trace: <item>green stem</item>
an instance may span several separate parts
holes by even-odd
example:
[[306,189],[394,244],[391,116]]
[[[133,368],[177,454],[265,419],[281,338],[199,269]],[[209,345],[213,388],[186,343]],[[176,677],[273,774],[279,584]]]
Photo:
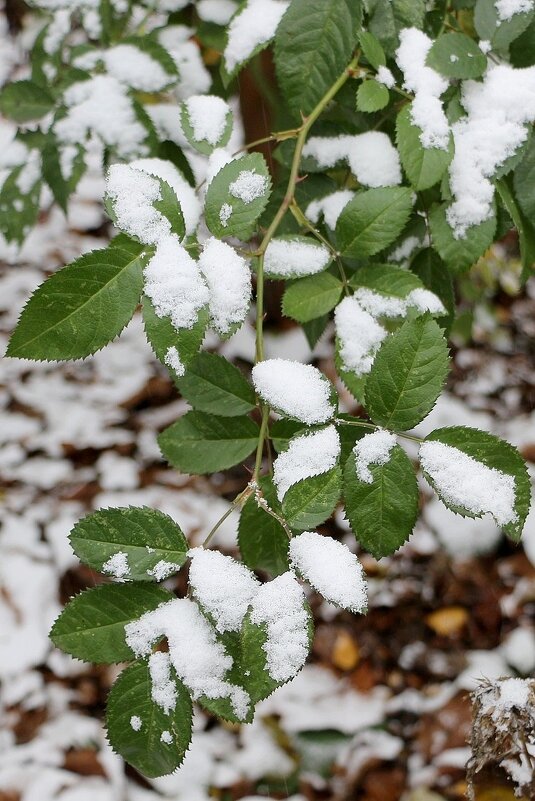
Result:
[[268,431],[269,415],[270,411],[269,406],[265,405],[262,408],[262,419],[256,453],[255,465],[252,482],[258,483],[262,462],[263,451],[264,445]]
[[224,514],[219,519],[214,525],[203,542],[201,547],[207,547],[207,546],[217,531],[225,521],[237,508],[241,508],[246,501],[254,491],[250,485],[248,485],[242,492],[238,494]]
[[[347,425],[355,427],[365,428],[372,431],[376,431],[381,429],[381,426],[378,426],[370,422],[358,420],[351,420],[337,419],[334,421],[336,424]],[[396,435],[402,438],[418,443],[422,443],[425,439],[402,432],[396,432]]]

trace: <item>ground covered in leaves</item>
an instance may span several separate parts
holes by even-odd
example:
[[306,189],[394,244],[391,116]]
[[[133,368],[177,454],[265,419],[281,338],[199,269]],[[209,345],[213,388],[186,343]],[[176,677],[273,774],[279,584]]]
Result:
[[[107,745],[101,723],[107,693],[117,669],[87,666],[52,649],[46,632],[68,597],[102,579],[77,563],[66,540],[70,528],[83,513],[102,506],[149,505],[174,516],[194,545],[203,538],[247,479],[247,466],[208,480],[179,475],[161,461],[155,435],[187,408],[147,346],[139,319],[135,319],[120,339],[87,361],[65,365],[4,360],[1,367],[0,418],[2,502],[0,544],[0,801],[125,801],[286,798],[296,801],[432,801],[464,799],[471,713],[468,695],[482,677],[528,676],[535,670],[535,514],[527,521],[524,548],[508,545],[490,520],[465,520],[446,510],[422,485],[422,519],[412,540],[395,556],[378,562],[362,553],[370,589],[369,615],[355,618],[311,597],[317,626],[312,660],[298,678],[261,704],[255,723],[240,728],[222,725],[198,712],[192,746],[182,769],[176,775],[149,782],[126,767]],[[463,344],[460,332],[450,388],[419,432],[450,424],[475,425],[502,435],[521,448],[535,476],[535,283],[515,299],[497,291],[492,306],[479,294],[475,310],[466,304],[466,319],[473,323],[474,338]],[[99,177],[84,177],[67,225],[60,211],[45,215],[18,256],[1,247],[1,338],[6,339],[28,294],[52,271],[84,251],[105,244]],[[311,354],[302,332],[279,320],[276,291],[270,300],[266,355],[315,361],[327,374],[334,376],[329,332]],[[254,334],[248,324],[221,348],[225,355],[245,365],[253,358]],[[506,778],[498,770],[482,776],[477,798],[491,801],[514,798]],[[237,516],[230,516],[213,543],[231,554],[235,550]],[[356,546],[342,515],[321,530]]]

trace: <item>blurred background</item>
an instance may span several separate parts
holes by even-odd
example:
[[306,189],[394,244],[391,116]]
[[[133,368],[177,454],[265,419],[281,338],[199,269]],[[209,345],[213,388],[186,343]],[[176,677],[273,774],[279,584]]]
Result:
[[[136,318],[119,339],[86,361],[62,364],[3,359],[0,368],[0,518],[0,801],[193,801],[268,798],[298,801],[455,801],[466,797],[466,764],[471,718],[469,695],[481,678],[533,675],[535,668],[535,513],[527,521],[523,546],[508,544],[490,518],[470,521],[450,513],[422,484],[420,521],[412,540],[394,556],[379,561],[361,554],[369,578],[370,612],[365,618],[342,612],[311,596],[317,626],[312,659],[297,679],[260,705],[255,723],[239,728],[197,713],[192,748],[178,774],[149,782],[129,768],[110,750],[101,727],[106,696],[119,668],[92,667],[52,649],[47,631],[63,605],[75,593],[102,580],[74,558],[66,536],[80,516],[102,506],[148,505],[175,517],[194,545],[200,541],[248,479],[248,471],[241,467],[209,479],[181,475],[163,464],[155,435],[188,408],[146,343],[140,319]],[[500,435],[519,447],[535,477],[535,278],[520,291],[517,240],[512,236],[493,248],[457,286],[460,311],[453,329],[453,370],[446,392],[417,434],[445,425],[473,425]],[[111,231],[102,208],[103,178],[97,163],[83,176],[66,216],[44,196],[37,226],[19,250],[0,239],[0,335],[4,345],[28,296],[46,276],[84,252],[107,244]],[[274,282],[268,298],[266,356],[313,361],[333,379],[332,333],[328,330],[312,352],[302,331],[280,315],[280,294]],[[11,2],[0,12],[0,85],[15,72],[22,77],[32,33],[20,28],[25,5]],[[270,131],[270,106],[256,79],[267,71],[265,59],[246,72],[240,90],[247,141]],[[480,777],[477,799],[500,801],[515,797],[505,771],[491,765]],[[247,323],[220,351],[243,366],[250,364],[254,348],[254,329]],[[229,554],[235,550],[237,517],[229,517],[213,543]],[[342,514],[321,529],[357,548]],[[13,138],[12,125],[0,120],[0,184],[2,143]],[[349,394],[344,395],[347,410],[359,411]],[[181,590],[179,577],[168,586]]]

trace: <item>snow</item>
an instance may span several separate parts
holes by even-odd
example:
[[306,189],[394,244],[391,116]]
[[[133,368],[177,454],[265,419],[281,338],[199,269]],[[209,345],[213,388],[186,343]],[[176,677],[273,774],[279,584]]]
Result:
[[344,189],[332,193],[322,198],[312,201],[307,207],[305,211],[306,216],[312,223],[317,223],[322,215],[326,224],[331,230],[335,230],[337,221],[341,213],[345,207],[355,196],[355,191]]
[[411,120],[421,130],[420,140],[424,148],[434,147],[447,150],[449,143],[449,125],[439,97],[449,86],[448,80],[426,65],[426,58],[434,41],[417,28],[406,28],[400,31],[400,44],[396,52],[397,64],[404,74],[404,88],[415,95],[411,107]]
[[364,287],[360,287],[354,292],[354,297],[362,309],[374,318],[381,317],[394,318],[406,315],[409,308],[414,307],[421,313],[444,314],[446,311],[440,299],[432,292],[423,288],[417,288],[413,290],[404,298],[386,295]]
[[425,441],[420,447],[420,466],[431,479],[442,499],[453,506],[461,507],[476,515],[491,513],[499,525],[503,526],[516,520],[517,516],[515,509],[515,478],[494,468],[490,468],[456,448],[437,441]]
[[212,325],[222,335],[228,334],[234,325],[243,323],[249,309],[251,294],[251,274],[247,261],[242,257],[228,244],[213,237],[205,241],[198,263],[200,272],[203,276],[209,291],[209,307]]
[[164,730],[161,735],[160,740],[162,742],[166,744],[172,744],[173,740],[172,734],[168,730]]
[[502,22],[511,20],[514,15],[521,13],[528,13],[533,10],[534,6],[533,0],[495,0],[494,5],[498,15],[498,19]]
[[277,682],[284,682],[295,676],[305,663],[308,653],[308,615],[304,607],[305,599],[302,589],[291,572],[287,572],[267,583],[262,585],[252,603],[251,620],[255,625],[266,625],[267,640],[262,647],[266,654],[266,665],[270,676]]
[[356,613],[361,613],[366,610],[367,600],[366,588],[362,567],[356,556],[343,544],[329,537],[323,536],[315,532],[305,532],[292,538],[289,547],[289,551],[292,567],[328,601]]
[[160,241],[153,256],[144,269],[145,292],[152,301],[156,314],[160,317],[169,317],[175,329],[191,328],[197,320],[199,311],[209,300],[209,291],[205,284],[195,261],[181,245],[177,237],[172,235]]
[[219,216],[220,221],[223,227],[227,227],[229,220],[232,214],[232,207],[229,203],[224,203],[221,207],[220,211]]
[[310,425],[327,422],[335,412],[335,406],[331,400],[331,385],[325,377],[317,368],[297,362],[283,359],[269,359],[254,365],[252,372],[252,380],[257,392],[265,402],[283,414]]
[[325,473],[334,467],[339,460],[341,448],[339,436],[335,427],[331,425],[321,430],[292,438],[287,449],[279,454],[273,463],[273,480],[277,490],[278,500],[282,501],[289,488],[301,480]]
[[308,140],[303,150],[303,157],[313,157],[321,168],[331,168],[341,161],[347,161],[352,172],[360,183],[370,187],[383,187],[401,184],[401,170],[398,152],[386,133],[375,131],[370,131],[365,133],[354,135],[341,135],[334,137],[326,137],[314,136]]
[[179,76],[178,82],[174,88],[174,92],[179,99],[185,99],[192,95],[205,93],[209,91],[212,81],[210,74],[203,62],[199,45],[192,37],[194,32],[191,28],[184,25],[167,25],[159,30],[157,34],[159,43],[168,51],[178,68]]
[[515,707],[520,710],[525,708],[529,704],[530,696],[530,685],[526,680],[518,678],[510,678],[499,682],[499,706],[504,709],[509,710]]
[[373,476],[369,468],[372,465],[384,465],[389,461],[391,452],[396,444],[396,439],[395,435],[388,431],[380,429],[365,435],[358,440],[353,450],[355,457],[356,472],[359,481],[369,484],[373,483]]
[[102,566],[102,572],[117,578],[123,578],[129,575],[130,571],[127,554],[123,552],[118,552],[111,556]]
[[68,87],[63,94],[63,102],[67,108],[66,115],[54,123],[54,130],[61,142],[75,145],[82,143],[92,133],[97,134],[104,144],[115,150],[121,158],[130,158],[144,154],[146,150],[145,140],[147,132],[136,116],[129,96],[125,87],[111,75],[96,75],[88,80],[80,81]]
[[173,189],[179,201],[184,218],[187,235],[193,234],[197,227],[201,212],[201,204],[195,193],[195,191],[188,183],[175,166],[169,161],[157,158],[143,158],[131,162],[131,167],[163,180]]
[[154,207],[153,203],[161,199],[161,195],[159,182],[147,174],[128,165],[120,164],[114,164],[109,169],[106,181],[106,193],[112,204],[118,227],[126,233],[147,244],[155,244],[170,233],[171,226],[168,220]]
[[489,517],[483,519],[463,518],[447,508],[438,498],[434,497],[425,505],[424,514],[425,520],[436,536],[442,548],[455,560],[462,560],[494,552],[502,537],[501,532],[493,519]]
[[156,563],[152,569],[147,570],[147,574],[153,577],[157,581],[159,582],[164,580],[174,573],[178,572],[180,565],[165,560],[161,560]]
[[290,3],[285,0],[250,0],[231,21],[228,30],[227,43],[224,52],[224,60],[226,69],[230,74],[243,62],[247,60],[256,48],[266,45],[274,36],[279,23]]
[[206,22],[211,22],[222,26],[227,24],[238,8],[238,4],[232,0],[197,0],[196,10],[199,18]]
[[165,714],[169,715],[171,711],[175,709],[177,700],[177,687],[171,676],[171,663],[169,653],[158,651],[151,654],[148,661],[151,684],[151,698],[154,703],[163,709]]
[[184,104],[188,119],[193,131],[193,139],[198,142],[205,141],[215,147],[221,140],[231,116],[231,111],[227,103],[219,97],[210,95],[196,95],[187,99]]
[[190,584],[196,599],[202,607],[212,618],[218,631],[239,631],[243,619],[251,602],[259,588],[259,582],[251,571],[244,565],[218,551],[213,551],[195,547],[187,553],[191,560],[189,578]]
[[69,11],[65,9],[60,9],[55,12],[46,32],[43,42],[43,47],[46,53],[50,55],[54,53],[59,49],[64,38],[70,32],[71,26],[71,15]]
[[139,716],[133,715],[130,719],[130,724],[132,729],[137,732],[141,729],[142,725],[142,720]]
[[512,666],[520,675],[529,676],[535,668],[535,633],[532,628],[520,626],[510,633],[504,641],[501,647],[501,650],[508,664]]
[[212,699],[219,698],[229,698],[236,714],[240,717],[245,717],[250,703],[249,697],[243,689],[228,682],[225,677],[232,666],[232,658],[226,653],[223,645],[217,641],[215,631],[200,611],[196,603],[186,598],[180,598],[162,604],[156,610],[146,613],[137,620],[129,623],[125,626],[125,634],[127,643],[137,656],[149,656],[154,643],[163,635],[167,638],[169,649],[169,658],[178,676],[189,689],[194,699],[204,696]]
[[164,359],[165,364],[174,371],[177,377],[182,377],[185,373],[185,366],[181,359],[178,351],[175,346],[172,346],[167,349]]
[[505,64],[489,67],[482,81],[464,81],[462,89],[461,102],[468,114],[452,126],[455,145],[455,153],[449,169],[450,185],[454,200],[447,212],[447,218],[456,238],[464,237],[470,227],[481,223],[490,218],[493,212],[494,185],[492,179],[496,171],[528,138],[528,125],[535,120],[535,67],[517,69]]
[[292,238],[275,238],[269,243],[265,253],[264,268],[266,276],[298,277],[316,274],[325,269],[331,258],[329,250],[323,245],[311,240]]
[[175,77],[164,70],[161,64],[141,49],[132,44],[119,44],[106,51],[104,58],[107,70],[116,79],[127,86],[140,91],[149,92],[159,92],[174,81]]
[[339,343],[340,358],[344,369],[355,372],[359,376],[370,372],[376,352],[387,335],[387,331],[369,313],[362,309],[357,299],[353,296],[342,299],[335,311],[335,320],[336,332]]
[[268,181],[266,177],[257,173],[253,170],[242,170],[239,174],[236,180],[230,184],[229,188],[230,194],[234,197],[239,199],[248,204],[261,197],[266,193],[268,185]]
[[387,88],[392,89],[395,85],[395,79],[390,69],[385,66],[381,65],[377,70],[376,78],[378,82],[384,84]]

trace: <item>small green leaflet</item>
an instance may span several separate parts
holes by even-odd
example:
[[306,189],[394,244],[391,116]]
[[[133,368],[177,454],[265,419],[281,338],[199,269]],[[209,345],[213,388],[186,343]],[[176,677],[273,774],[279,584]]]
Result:
[[396,266],[385,264],[374,264],[362,268],[356,271],[349,281],[350,286],[356,289],[360,287],[365,287],[385,295],[404,299],[411,291],[422,287],[422,283],[413,273]]
[[518,233],[523,270],[522,277],[526,280],[530,276],[535,260],[535,231],[529,219],[524,216],[510,188],[509,182],[504,178],[500,178],[496,183],[496,189],[504,207],[510,215],[516,229]]
[[249,418],[244,416],[231,418],[218,417],[193,410],[182,417],[159,435],[158,440],[163,456],[175,467],[186,473],[205,474],[227,469],[245,460],[256,447],[260,428]]
[[359,42],[364,56],[372,66],[377,70],[381,66],[386,66],[386,57],[383,49],[377,38],[372,34],[366,31],[361,31],[359,34]]
[[135,312],[142,292],[144,259],[141,246],[136,246],[129,251],[122,248],[122,238],[111,243],[109,247],[88,253],[48,278],[36,291],[25,306],[9,343],[6,356],[48,361],[82,358],[96,352],[121,333]]
[[198,319],[190,329],[183,328],[177,331],[168,317],[160,317],[156,314],[152,302],[147,296],[143,296],[143,318],[146,336],[157,358],[168,368],[176,384],[178,377],[175,371],[169,363],[169,351],[175,348],[181,363],[187,368],[190,363],[197,354],[203,342],[209,319],[208,308],[202,308],[199,312]]
[[53,109],[55,105],[54,97],[43,87],[29,80],[19,80],[6,85],[0,92],[0,112],[7,118],[21,124],[40,119]]
[[463,33],[452,32],[439,36],[429,50],[426,60],[427,65],[446,77],[460,79],[471,79],[480,77],[485,72],[487,65],[487,60],[486,56],[469,36]]
[[[531,481],[525,464],[517,449],[505,441],[489,433],[473,428],[462,426],[454,426],[435,430],[427,436],[425,442],[439,442],[457,449],[489,468],[493,468],[515,478],[515,510],[517,518],[503,526],[505,533],[515,542],[520,541],[523,527],[530,509],[531,497]],[[448,507],[465,516],[479,516],[460,506],[453,505],[444,498],[430,476],[424,473],[443,501]],[[466,492],[470,492],[469,485]]]
[[246,240],[254,233],[257,221],[263,212],[268,202],[271,189],[271,180],[265,160],[260,153],[250,153],[227,164],[218,172],[208,187],[205,202],[205,211],[206,223],[211,233],[220,238],[233,236]]
[[352,453],[345,464],[343,490],[346,514],[352,529],[361,545],[377,559],[391,554],[407,541],[412,531],[417,518],[419,493],[415,472],[408,457],[398,444],[392,448],[388,461],[382,465],[370,465],[369,469],[373,477],[373,482],[368,484],[359,480],[356,472],[355,457]]
[[341,486],[341,469],[337,466],[322,474],[301,480],[290,487],[284,497],[282,504],[283,514],[288,524],[292,529],[301,530],[311,529],[319,525],[329,518],[340,498]]
[[521,161],[514,171],[514,188],[517,201],[523,213],[531,220],[535,219],[535,137],[531,137],[530,141]]
[[280,88],[290,110],[296,118],[309,114],[348,64],[355,45],[355,36],[359,19],[359,4],[353,0],[293,0],[281,21],[276,32],[274,49],[277,78]]
[[310,321],[332,310],[338,302],[342,293],[343,285],[339,279],[327,271],[295,281],[287,287],[283,296],[282,309],[284,315],[302,323]]
[[116,663],[133,659],[134,654],[126,643],[124,628],[126,624],[137,619],[146,612],[157,608],[161,604],[173,599],[173,595],[159,586],[148,584],[104,584],[83,592],[73,598],[68,604],[53,625],[50,636],[54,644],[63,651],[85,661],[99,663]]
[[[168,516],[160,511],[147,508],[119,508],[101,509],[85,517],[76,524],[69,537],[72,548],[81,561],[96,570],[106,573],[103,567],[109,559],[119,552],[126,555],[129,569],[127,578],[136,581],[151,581],[160,580],[176,572],[185,561],[189,546],[179,526]],[[159,569],[153,570],[159,564]]]
[[[160,199],[153,202],[154,208],[162,214],[170,223],[170,232],[174,234],[181,240],[184,238],[186,232],[185,223],[180,202],[173,188],[164,180],[158,176],[151,175],[152,179],[158,182],[160,189]],[[115,214],[114,201],[110,196],[106,195],[104,199],[104,204],[108,215],[116,227],[121,228],[118,222]]]
[[424,148],[420,140],[420,129],[411,122],[411,104],[408,104],[399,112],[396,123],[396,140],[403,168],[411,184],[417,192],[426,189],[440,181],[453,157],[453,139],[450,134],[448,151],[436,147]]
[[[177,689],[177,702],[175,708],[168,714],[151,699],[152,684],[147,660],[138,660],[123,670],[111,689],[108,699],[106,726],[109,740],[114,750],[144,775],[151,779],[171,773],[181,765],[191,740],[193,710],[190,695],[171,667],[171,675]],[[166,741],[170,735],[171,741]]]
[[287,449],[291,438],[300,433],[305,433],[307,429],[306,424],[286,418],[281,418],[270,424],[270,436],[273,446],[278,453]]
[[366,113],[373,113],[387,106],[390,98],[390,94],[388,88],[383,84],[374,79],[370,79],[363,82],[357,91],[356,106],[357,110]]
[[491,41],[493,50],[507,54],[507,50],[510,44],[526,30],[533,19],[534,13],[533,8],[526,12],[516,13],[508,20],[500,21],[498,15],[494,0],[477,0],[474,11],[474,24],[480,39]]
[[[230,108],[228,108],[225,125],[220,137],[214,145],[205,139],[195,139],[195,131],[190,118],[190,112],[188,106],[188,102],[181,103],[180,114],[180,118],[182,130],[189,144],[200,153],[206,155],[210,155],[215,148],[221,148],[226,146],[231,136],[233,125],[233,117]],[[209,112],[207,107],[207,113]]]
[[[251,570],[264,570],[275,576],[279,575],[288,570],[288,537],[283,527],[275,518],[259,505],[253,494],[247,501],[241,511],[238,530],[238,539],[240,551],[243,561]],[[269,507],[278,515],[282,515],[282,510],[273,485],[269,476],[262,477],[259,483],[262,494]]]
[[178,386],[182,395],[191,405],[196,410],[225,417],[234,417],[246,414],[254,409],[256,404],[254,391],[251,385],[236,366],[220,355],[205,352],[201,352],[190,363],[185,375],[177,381]]
[[447,204],[435,206],[430,212],[429,219],[432,245],[446,264],[449,270],[455,273],[463,272],[474,264],[485,252],[492,243],[496,228],[496,215],[478,225],[469,227],[464,237],[456,239],[446,217]]
[[336,240],[343,256],[349,258],[360,258],[373,255],[392,244],[406,225],[412,209],[412,190],[408,188],[391,187],[387,188],[376,188],[359,192],[355,196],[343,209],[336,226]]
[[399,330],[385,339],[377,354],[367,381],[365,393],[367,411],[375,424],[395,431],[406,431],[417,425],[432,409],[442,389],[449,367],[448,347],[442,331],[435,321],[427,317],[420,317],[413,321],[407,320]]

